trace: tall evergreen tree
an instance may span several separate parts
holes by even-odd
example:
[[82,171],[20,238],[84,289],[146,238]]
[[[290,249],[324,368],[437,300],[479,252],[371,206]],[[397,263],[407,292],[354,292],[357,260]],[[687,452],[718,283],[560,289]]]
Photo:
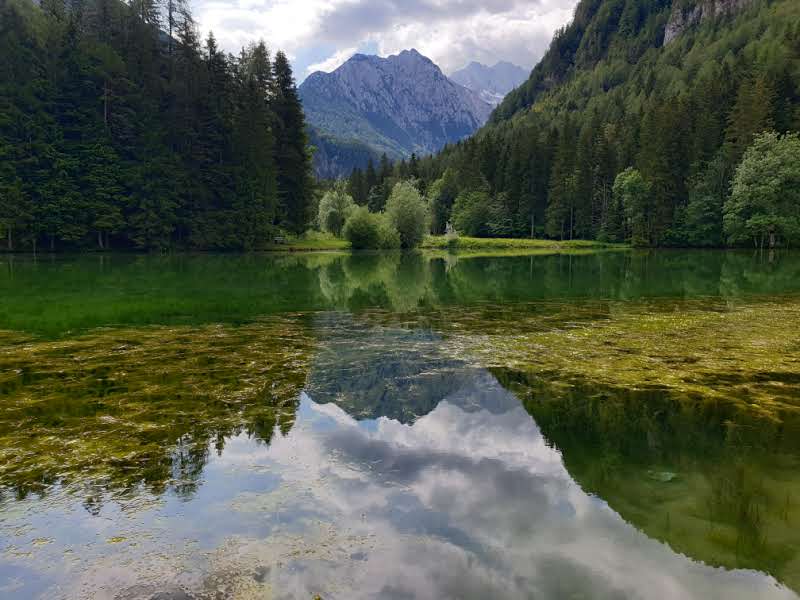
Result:
[[310,217],[312,195],[311,158],[307,148],[307,140],[304,115],[289,61],[283,52],[277,52],[274,65],[276,94],[273,103],[276,119],[276,160],[281,166],[277,179],[279,196],[287,228],[299,233],[303,230]]

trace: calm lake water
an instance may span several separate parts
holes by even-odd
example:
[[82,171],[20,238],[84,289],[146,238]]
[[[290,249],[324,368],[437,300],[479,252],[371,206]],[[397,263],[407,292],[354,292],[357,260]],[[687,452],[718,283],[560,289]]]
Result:
[[156,600],[274,598],[561,598],[791,599],[800,594],[800,255],[705,252],[608,253],[475,258],[435,255],[176,256],[0,257],[0,598]]

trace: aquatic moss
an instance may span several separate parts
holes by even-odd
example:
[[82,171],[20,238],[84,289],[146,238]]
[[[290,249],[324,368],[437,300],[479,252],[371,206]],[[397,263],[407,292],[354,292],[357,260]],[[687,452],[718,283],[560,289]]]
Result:
[[93,501],[94,495],[86,489],[130,489],[141,484],[157,494],[170,485],[179,494],[192,495],[211,447],[221,452],[227,438],[243,432],[268,443],[277,424],[285,431],[293,424],[295,405],[305,382],[312,345],[302,318],[289,316],[260,321],[246,326],[160,327],[97,330],[68,340],[44,341],[5,332],[0,338],[0,486],[22,498],[30,492],[45,493],[50,485],[75,485]]
[[670,299],[641,302],[606,302],[546,303],[512,307],[485,306],[479,311],[462,311],[452,316],[441,315],[433,323],[451,332],[453,344],[484,366],[510,368],[569,383],[573,381],[633,390],[667,390],[690,400],[701,399],[705,402],[726,401],[769,419],[797,418],[800,414],[800,304],[792,297],[731,303],[713,299],[679,301]]

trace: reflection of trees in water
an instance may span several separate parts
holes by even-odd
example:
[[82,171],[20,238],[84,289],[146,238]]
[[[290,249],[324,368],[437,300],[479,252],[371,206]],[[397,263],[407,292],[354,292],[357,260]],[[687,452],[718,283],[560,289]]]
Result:
[[762,294],[800,292],[800,257],[791,253],[777,254],[772,261],[751,252],[614,252],[451,259],[423,253],[333,255],[325,253],[283,256],[251,255],[148,257],[63,257],[34,260],[11,257],[0,258],[0,328],[40,332],[55,336],[102,326],[231,323],[244,323],[268,314],[333,309],[383,308],[404,312],[432,306],[550,300],[555,298],[632,299],[645,297],[736,296],[747,293]]
[[637,391],[587,384],[568,385],[502,369],[493,371],[502,384],[519,395],[550,443],[561,451],[569,472],[585,490],[607,501],[621,516],[650,536],[665,541],[677,551],[710,564],[734,568],[754,568],[768,572],[795,589],[800,589],[800,505],[798,471],[800,464],[800,413],[785,413],[778,419],[729,403],[680,396],[658,389]]
[[332,306],[339,309],[359,309],[373,307],[387,308],[402,312],[412,311],[431,301],[431,286],[430,261],[418,253],[398,253],[358,254],[344,257],[319,269],[319,282],[322,293]]
[[31,493],[46,494],[51,487],[59,484],[87,497],[86,507],[96,512],[106,492],[123,493],[143,488],[156,496],[170,489],[186,499],[195,493],[212,447],[221,454],[226,439],[243,433],[268,444],[277,426],[285,433],[293,422],[296,403],[304,383],[312,345],[301,319],[275,319],[241,327],[163,328],[98,331],[75,339],[56,342],[20,340],[0,354],[0,372],[13,374],[1,381],[4,411],[0,414],[0,487],[20,500]]
[[454,260],[417,253],[405,254],[359,254],[338,258],[318,268],[321,293],[333,307],[342,309],[385,308],[400,312],[409,312],[423,307],[485,303],[507,303],[572,298],[619,300],[645,298],[722,296],[730,299],[745,294],[787,293],[800,291],[800,261],[793,253],[780,256],[768,263],[751,253],[709,252],[612,252],[575,255],[566,254],[505,257],[479,257]]

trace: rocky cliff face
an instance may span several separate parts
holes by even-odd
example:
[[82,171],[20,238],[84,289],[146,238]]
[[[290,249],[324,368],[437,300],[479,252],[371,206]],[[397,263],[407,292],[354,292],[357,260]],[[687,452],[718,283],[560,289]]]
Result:
[[500,62],[491,67],[472,61],[467,67],[453,73],[449,79],[479,94],[482,100],[494,106],[498,105],[506,95],[528,78],[529,71],[508,62]]
[[667,45],[687,29],[704,21],[731,15],[754,4],[755,0],[698,0],[694,1],[678,0],[674,3],[670,18],[665,29],[664,45]]
[[486,122],[493,108],[479,98],[477,94],[449,80],[434,63],[413,49],[387,58],[357,54],[332,73],[314,73],[299,87],[308,123],[327,138],[366,146],[379,155],[385,152],[393,160],[415,153],[422,155],[439,151],[445,144],[464,139]]

